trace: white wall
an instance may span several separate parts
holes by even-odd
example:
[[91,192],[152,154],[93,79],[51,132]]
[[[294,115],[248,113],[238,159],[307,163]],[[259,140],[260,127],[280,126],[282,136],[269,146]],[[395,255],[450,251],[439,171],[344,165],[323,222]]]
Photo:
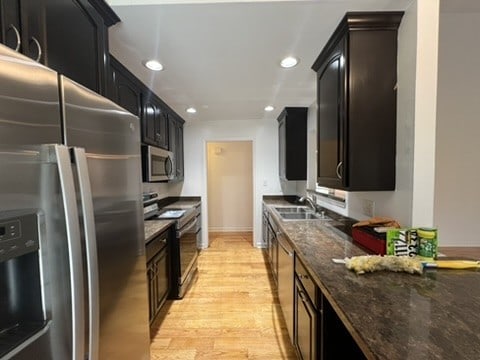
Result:
[[253,186],[254,198],[253,205],[254,227],[254,244],[258,247],[261,243],[261,216],[262,196],[266,194],[271,195],[282,195],[282,189],[278,175],[278,121],[273,120],[254,121],[246,120],[242,121],[194,122],[186,123],[184,129],[185,173],[185,179],[181,194],[183,196],[202,196],[202,247],[208,247],[208,230],[206,224],[208,224],[207,207],[206,162],[206,141],[253,140],[253,170],[254,182]]
[[440,20],[439,64],[437,118],[437,142],[434,216],[435,224],[438,228],[441,245],[460,246],[480,246],[477,225],[480,208],[480,194],[479,190],[480,178],[479,142],[480,126],[478,105],[480,97],[480,48],[478,44],[478,24],[480,20],[480,13],[441,13]]
[[253,231],[253,174],[252,141],[229,141],[227,142],[207,142],[207,179],[208,209],[208,225],[209,231],[233,232],[238,231]]

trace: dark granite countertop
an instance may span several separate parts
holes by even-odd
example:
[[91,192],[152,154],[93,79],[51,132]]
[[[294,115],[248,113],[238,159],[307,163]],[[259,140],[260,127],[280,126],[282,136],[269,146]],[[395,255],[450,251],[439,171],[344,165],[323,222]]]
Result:
[[[331,258],[342,258],[366,254],[363,250],[352,243],[351,238],[334,227],[338,223],[314,220],[290,221],[281,220],[273,210],[269,212],[291,241],[298,255],[305,264],[324,295],[331,304],[367,357],[373,359],[480,359],[480,271],[439,269],[425,271],[423,275],[413,275],[405,273],[379,272],[357,275],[341,264],[334,264]],[[286,200],[277,200],[264,197],[264,204],[269,208],[273,205],[290,205]]]
[[154,237],[165,230],[170,226],[174,224],[175,220],[146,220],[145,222],[144,220],[145,238],[145,244],[146,244],[151,241]]

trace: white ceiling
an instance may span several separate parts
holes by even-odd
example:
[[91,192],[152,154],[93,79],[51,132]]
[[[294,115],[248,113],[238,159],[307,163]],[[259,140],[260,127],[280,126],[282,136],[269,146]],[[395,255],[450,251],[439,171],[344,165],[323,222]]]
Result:
[[[413,0],[338,0],[294,1],[241,1],[233,2],[226,0],[209,1],[107,0],[122,21],[110,28],[110,52],[187,121],[228,120],[256,120],[276,118],[284,106],[310,106],[315,100],[315,75],[311,66],[346,11],[362,11],[405,10]],[[155,73],[143,68],[142,61],[155,57],[165,66],[163,71]],[[278,62],[287,55],[295,55],[301,62],[293,69],[281,69]],[[189,105],[197,108],[197,113],[193,115],[184,112]],[[269,114],[263,108],[269,104],[275,105],[275,110]]]

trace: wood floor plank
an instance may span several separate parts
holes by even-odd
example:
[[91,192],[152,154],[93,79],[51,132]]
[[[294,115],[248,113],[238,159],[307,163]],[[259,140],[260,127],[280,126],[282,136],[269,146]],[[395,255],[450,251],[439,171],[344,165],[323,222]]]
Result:
[[271,287],[271,275],[265,264],[262,250],[252,247],[252,233],[210,233],[211,244],[208,249],[202,250],[199,257],[199,277],[182,300],[167,301],[154,325],[151,343],[152,360],[169,359],[193,360],[214,359],[252,359],[279,360],[298,359],[290,342],[278,300]]

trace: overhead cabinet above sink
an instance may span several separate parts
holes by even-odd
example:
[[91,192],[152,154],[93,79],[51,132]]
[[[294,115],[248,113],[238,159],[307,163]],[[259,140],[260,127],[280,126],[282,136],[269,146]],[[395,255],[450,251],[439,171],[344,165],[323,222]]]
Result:
[[307,170],[307,114],[308,108],[304,107],[285,107],[277,119],[279,124],[279,176],[281,180],[292,180],[296,181],[301,180],[306,180]]
[[346,14],[311,68],[317,73],[318,134],[317,141],[317,181],[319,185],[352,191],[364,191],[395,190],[396,124],[397,42],[397,30],[404,12],[355,12]]

